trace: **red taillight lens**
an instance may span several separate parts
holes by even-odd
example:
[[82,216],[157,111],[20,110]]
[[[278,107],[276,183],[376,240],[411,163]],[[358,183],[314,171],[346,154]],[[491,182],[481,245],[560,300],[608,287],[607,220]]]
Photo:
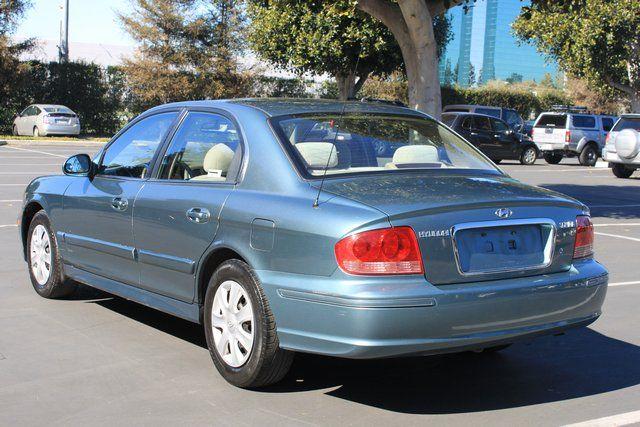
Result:
[[339,241],[335,247],[336,260],[341,269],[347,273],[358,275],[381,275],[424,274],[423,265],[416,236],[411,227],[396,227],[362,232],[347,237]]
[[565,142],[568,143],[570,142],[571,138],[571,133],[570,131],[566,131],[565,138]]
[[576,221],[576,232],[573,259],[587,257],[593,255],[594,231],[593,225],[589,216],[577,216]]

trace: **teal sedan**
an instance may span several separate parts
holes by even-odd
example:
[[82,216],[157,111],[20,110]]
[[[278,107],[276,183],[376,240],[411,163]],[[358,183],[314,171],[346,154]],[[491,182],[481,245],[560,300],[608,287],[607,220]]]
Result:
[[[593,228],[587,206],[562,194],[524,184],[508,176],[457,133],[421,112],[379,102],[339,102],[315,100],[245,99],[175,103],[152,108],[129,123],[93,158],[80,153],[65,162],[62,175],[36,178],[26,189],[20,221],[24,255],[34,289],[45,298],[67,297],[82,283],[202,325],[214,365],[225,379],[238,387],[255,388],[275,383],[286,375],[296,351],[359,359],[474,351],[497,351],[515,342],[590,324],[600,316],[608,282],[607,270],[593,259]],[[377,149],[381,141],[389,150]]]

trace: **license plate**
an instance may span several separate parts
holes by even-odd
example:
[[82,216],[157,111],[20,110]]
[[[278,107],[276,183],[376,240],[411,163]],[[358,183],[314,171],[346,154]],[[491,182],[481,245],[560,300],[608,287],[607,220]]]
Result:
[[544,151],[550,151],[554,149],[553,145],[551,144],[542,144],[540,148]]
[[551,128],[546,128],[545,131],[546,134],[551,134],[553,133],[553,129]]
[[68,124],[68,120],[61,119],[57,119],[56,122],[58,124]]

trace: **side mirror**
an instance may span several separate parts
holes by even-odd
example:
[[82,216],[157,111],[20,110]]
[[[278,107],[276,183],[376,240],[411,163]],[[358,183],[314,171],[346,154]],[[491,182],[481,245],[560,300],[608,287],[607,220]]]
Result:
[[66,160],[63,166],[63,172],[65,175],[78,176],[90,176],[93,168],[93,164],[89,155],[85,154],[79,154],[73,156]]

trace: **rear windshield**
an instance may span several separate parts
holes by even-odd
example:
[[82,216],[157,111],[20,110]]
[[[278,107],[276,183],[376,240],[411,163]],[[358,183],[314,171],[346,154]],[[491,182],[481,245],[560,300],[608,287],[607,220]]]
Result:
[[627,129],[633,129],[640,132],[640,117],[635,117],[631,118],[622,118],[618,121],[616,123],[612,130],[618,132]]
[[496,168],[476,149],[446,127],[431,119],[405,116],[370,115],[361,113],[348,115],[328,114],[288,116],[272,119],[272,123],[284,145],[292,154],[302,174],[308,177],[318,177],[324,175],[325,171],[327,175],[347,175],[360,173],[383,172],[392,173],[418,169],[432,169],[451,170],[460,169],[498,172]]
[[73,114],[73,111],[66,107],[43,107],[44,111],[48,113],[56,113]]
[[566,115],[554,114],[542,114],[538,120],[535,126],[538,127],[555,127],[562,128],[566,127],[567,117]]

